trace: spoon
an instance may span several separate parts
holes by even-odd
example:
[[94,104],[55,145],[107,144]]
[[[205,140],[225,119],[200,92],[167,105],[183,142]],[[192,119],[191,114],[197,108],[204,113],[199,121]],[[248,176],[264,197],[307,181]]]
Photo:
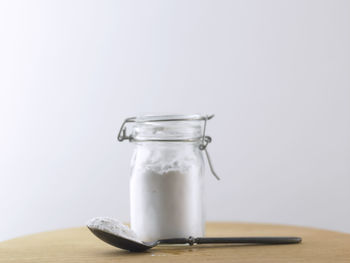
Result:
[[141,252],[152,248],[160,244],[187,244],[191,245],[196,244],[222,244],[226,243],[254,244],[292,244],[299,243],[303,240],[299,237],[202,237],[174,238],[157,240],[152,242],[145,242],[137,239],[136,234],[126,226],[115,219],[107,218],[94,218],[86,225],[96,237],[113,246],[133,252]]

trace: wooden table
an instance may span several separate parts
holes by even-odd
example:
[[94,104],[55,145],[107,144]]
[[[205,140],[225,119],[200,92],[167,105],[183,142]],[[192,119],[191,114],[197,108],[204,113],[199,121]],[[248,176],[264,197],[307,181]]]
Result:
[[54,262],[74,263],[87,262],[101,263],[114,262],[190,262],[308,262],[350,262],[350,235],[341,233],[317,229],[291,226],[260,224],[228,223],[208,223],[207,228],[207,236],[257,236],[272,235],[301,236],[303,240],[302,244],[284,245],[215,245],[182,246],[178,247],[170,246],[158,247],[143,253],[132,253],[115,248],[104,243],[91,234],[87,228],[74,228],[36,234],[14,239],[0,243],[0,263],[21,262],[49,263]]

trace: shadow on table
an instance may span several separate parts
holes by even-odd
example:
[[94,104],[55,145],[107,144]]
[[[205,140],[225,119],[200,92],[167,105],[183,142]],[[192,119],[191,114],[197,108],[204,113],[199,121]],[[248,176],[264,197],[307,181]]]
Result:
[[102,252],[104,256],[125,256],[134,257],[155,256],[178,255],[189,253],[203,252],[206,251],[206,253],[213,251],[213,252],[218,249],[235,249],[244,247],[245,248],[249,248],[265,246],[280,246],[280,244],[271,245],[261,244],[220,244],[216,245],[210,244],[205,244],[201,245],[196,245],[192,246],[184,245],[162,245],[152,249],[142,252],[131,252],[123,250],[117,248],[113,251],[109,250],[109,251]]

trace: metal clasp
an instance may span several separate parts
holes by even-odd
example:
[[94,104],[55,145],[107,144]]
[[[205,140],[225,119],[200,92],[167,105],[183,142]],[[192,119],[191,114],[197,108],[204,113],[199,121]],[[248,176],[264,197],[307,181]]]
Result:
[[[200,145],[199,144],[199,149],[203,151],[203,149],[205,153],[208,161],[209,167],[212,173],[217,180],[220,180],[219,176],[218,176],[213,167],[213,165],[209,154],[206,148],[209,143],[211,143],[212,140],[210,136],[206,136],[205,134],[206,130],[207,120],[209,119],[208,115],[207,115],[204,120],[203,133],[201,141],[202,141]],[[212,117],[214,116],[213,114]]]
[[126,127],[127,123],[134,122],[135,122],[136,117],[132,117],[125,119],[120,128],[117,139],[121,142],[127,139],[130,141],[132,137],[130,136],[132,135],[126,135]]

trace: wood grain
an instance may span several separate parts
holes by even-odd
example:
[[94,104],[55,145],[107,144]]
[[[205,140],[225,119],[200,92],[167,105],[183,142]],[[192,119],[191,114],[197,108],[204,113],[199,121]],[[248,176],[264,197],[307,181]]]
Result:
[[29,262],[44,263],[57,262],[67,263],[94,262],[104,263],[111,262],[153,262],[270,262],[350,262],[350,235],[341,233],[317,229],[291,226],[260,224],[230,223],[208,223],[207,228],[207,236],[300,236],[304,239],[302,244],[286,245],[259,246],[255,245],[219,245],[177,246],[168,246],[158,247],[143,253],[132,253],[112,247],[102,242],[92,235],[87,228],[74,228],[36,234],[10,240],[0,243],[0,262]]

